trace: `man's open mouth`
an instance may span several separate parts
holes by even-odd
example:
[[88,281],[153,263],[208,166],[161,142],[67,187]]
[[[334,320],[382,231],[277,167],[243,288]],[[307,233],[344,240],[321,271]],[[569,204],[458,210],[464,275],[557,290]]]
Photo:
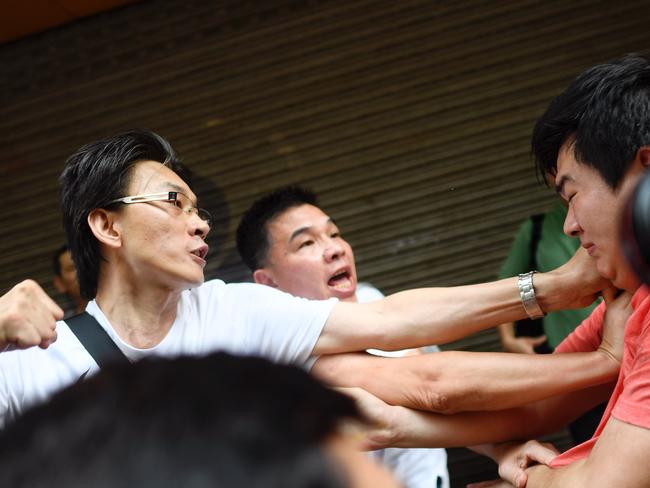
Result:
[[328,281],[328,286],[336,288],[345,288],[349,287],[352,283],[351,282],[351,276],[350,271],[346,270],[342,270],[333,275]]
[[208,253],[208,248],[207,246],[203,246],[199,248],[190,252],[192,254],[202,259],[205,259]]

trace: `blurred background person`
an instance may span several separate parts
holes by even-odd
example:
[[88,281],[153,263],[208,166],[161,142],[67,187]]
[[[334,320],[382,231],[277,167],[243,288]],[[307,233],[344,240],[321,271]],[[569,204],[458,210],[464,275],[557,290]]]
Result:
[[76,269],[73,259],[67,244],[63,244],[55,253],[53,257],[53,272],[54,270],[53,284],[58,292],[66,296],[70,301],[71,305],[64,310],[65,314],[64,318],[68,318],[84,311],[88,301],[81,296]]

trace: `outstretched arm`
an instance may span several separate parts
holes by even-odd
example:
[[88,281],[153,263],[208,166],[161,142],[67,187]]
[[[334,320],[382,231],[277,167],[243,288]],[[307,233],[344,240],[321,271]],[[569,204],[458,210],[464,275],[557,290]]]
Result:
[[[370,348],[397,350],[449,342],[497,324],[524,318],[526,314],[521,302],[516,277],[490,283],[446,288],[418,289],[397,293],[375,302],[360,304],[339,302],[333,309],[312,354],[316,355],[364,350]],[[597,293],[608,284],[598,275],[593,259],[581,248],[569,262],[552,272],[534,275],[534,284],[539,304],[546,313],[561,309],[583,307],[593,302]]]
[[359,407],[364,414],[376,427],[367,432],[364,444],[365,449],[379,449],[389,447],[459,447],[502,442],[519,439],[531,439],[547,433],[553,432],[562,427],[584,412],[607,399],[611,393],[614,384],[610,383],[554,397],[520,407],[489,412],[467,412],[451,415],[438,414],[389,405],[371,394],[358,388],[344,389],[355,398]]
[[560,394],[594,385],[610,382],[616,379],[620,364],[611,354],[600,349],[595,352],[545,355],[516,355],[505,353],[488,353],[452,351],[398,358],[378,357],[363,353],[352,353],[324,356],[318,359],[311,371],[330,385],[344,387],[361,387],[390,404],[448,414],[464,411],[499,410],[515,407]]
[[616,380],[623,351],[625,324],[631,312],[630,301],[632,295],[626,292],[615,299],[609,291],[606,295],[607,309],[603,317],[597,313],[589,319],[590,323],[604,323],[599,347],[597,335],[590,347],[598,349],[592,352],[543,355],[518,355],[503,353],[446,352],[402,358],[382,358],[359,353],[323,356],[316,362],[312,371],[326,381],[336,386],[361,387],[391,404],[449,414],[463,411],[498,410],[515,407],[583,388]]

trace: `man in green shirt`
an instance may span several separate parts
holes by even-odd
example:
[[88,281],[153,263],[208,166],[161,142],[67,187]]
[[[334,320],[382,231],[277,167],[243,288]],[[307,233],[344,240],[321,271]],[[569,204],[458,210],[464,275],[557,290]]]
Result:
[[[568,261],[576,252],[580,244],[579,240],[568,236],[563,231],[563,225],[566,217],[567,209],[561,201],[544,214],[536,215],[526,220],[520,227],[511,246],[509,253],[500,270],[499,277],[501,279],[524,273],[532,268],[542,272],[554,269]],[[499,324],[498,328],[503,349],[509,352],[533,354],[537,352],[551,352],[591,313],[597,302],[587,307],[580,309],[565,310],[549,313],[542,319],[544,335],[530,336],[516,336],[514,322]],[[604,410],[604,404],[584,414],[569,426],[574,443],[579,444],[590,438],[596,428]]]

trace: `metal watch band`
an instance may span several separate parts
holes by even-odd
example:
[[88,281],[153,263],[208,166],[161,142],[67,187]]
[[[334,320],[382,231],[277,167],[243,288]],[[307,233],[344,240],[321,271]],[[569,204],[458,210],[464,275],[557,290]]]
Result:
[[533,284],[533,274],[537,271],[530,271],[530,272],[518,275],[518,287],[523,306],[527,314],[530,319],[537,319],[542,317],[545,315],[537,301]]

